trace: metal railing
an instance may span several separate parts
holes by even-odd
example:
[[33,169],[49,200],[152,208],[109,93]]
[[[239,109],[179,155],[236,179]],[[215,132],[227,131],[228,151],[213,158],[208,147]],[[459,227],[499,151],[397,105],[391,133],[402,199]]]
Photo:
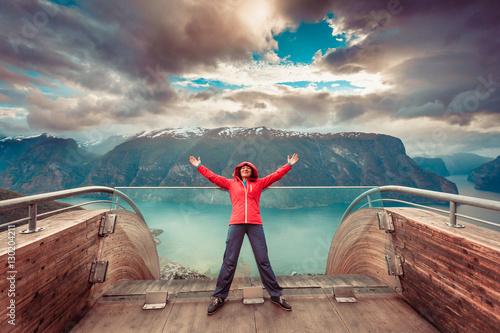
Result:
[[[90,203],[86,203],[57,210],[38,215],[37,212],[37,205],[43,203],[90,193],[105,193],[110,194],[124,200],[145,223],[145,219],[139,209],[129,197],[120,191],[109,187],[99,186],[87,186],[89,187],[84,187],[34,195],[0,201],[0,212],[28,206],[29,210],[28,217],[20,220],[7,223],[10,224],[28,220],[28,229],[21,231],[21,233],[31,233],[43,230],[43,228],[37,228],[37,218],[46,215],[84,205]],[[104,202],[108,202],[113,203],[120,207],[124,207],[111,201],[99,201],[99,203]]]
[[[378,201],[396,201],[392,199],[382,199],[372,200],[371,195],[383,192],[396,192],[420,196],[438,200],[450,202],[450,208],[448,212],[450,221],[447,225],[454,227],[463,227],[456,222],[457,216],[466,218],[499,227],[500,225],[478,219],[468,216],[457,214],[457,204],[467,205],[500,212],[500,202],[492,200],[471,197],[460,195],[413,188],[401,186],[394,186],[390,185],[381,187],[365,186],[275,186],[269,189],[336,189],[343,188],[350,189],[354,188],[369,189],[361,194],[355,199],[351,203],[343,215],[341,221],[342,222],[362,200],[366,199],[369,206]],[[8,224],[29,220],[28,229],[23,233],[30,233],[39,230],[36,226],[37,218],[45,215],[96,202],[89,202],[41,214],[37,214],[37,205],[42,203],[89,193],[108,193],[124,200],[145,223],[145,220],[139,209],[130,198],[118,189],[221,189],[213,186],[187,187],[178,186],[166,187],[121,187],[113,188],[101,186],[90,186],[79,188],[59,191],[0,201],[0,212],[27,206],[29,207],[29,216],[23,219],[7,223]],[[446,211],[420,205],[404,201],[398,201],[399,202],[446,213]],[[108,202],[123,208],[118,202],[100,200],[99,203]]]
[[[463,225],[457,224],[457,216],[477,221],[478,222],[500,227],[500,225],[472,217],[460,214],[457,214],[457,204],[467,205],[500,212],[500,202],[498,201],[472,197],[447,193],[400,186],[394,186],[390,185],[371,189],[358,196],[350,205],[345,212],[341,220],[341,224],[352,211],[356,205],[366,198],[370,203],[370,195],[383,192],[396,192],[414,195],[449,202],[450,206],[448,213],[449,215],[449,223],[445,224],[451,227],[463,227]],[[405,201],[390,199],[379,199],[383,201],[394,201],[421,207],[428,209],[442,212],[446,212],[446,211],[420,205]]]

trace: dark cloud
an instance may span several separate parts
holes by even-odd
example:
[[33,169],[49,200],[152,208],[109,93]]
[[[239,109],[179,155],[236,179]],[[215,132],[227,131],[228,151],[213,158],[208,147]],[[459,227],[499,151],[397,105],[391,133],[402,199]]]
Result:
[[[17,83],[25,87],[49,87],[56,82],[85,91],[122,96],[132,104],[144,106],[129,108],[133,110],[141,110],[139,114],[126,113],[133,117],[145,112],[157,113],[167,105],[177,102],[179,95],[169,86],[168,75],[214,68],[219,61],[249,60],[252,52],[263,52],[277,47],[272,34],[296,23],[289,20],[305,7],[296,1],[291,9],[285,4],[270,3],[271,11],[276,14],[276,21],[261,21],[249,20],[243,13],[260,10],[256,4],[232,0],[174,1],[153,0],[144,2],[137,0],[107,1],[93,0],[77,1],[76,5],[64,6],[38,0],[20,0],[16,1],[3,1],[0,6],[0,81],[8,82],[4,95],[29,94],[26,89],[12,86]],[[49,129],[63,129],[94,124],[99,121],[91,116],[94,107],[107,105],[105,100],[95,104],[81,121],[68,121],[63,124],[52,124],[38,116],[43,113],[50,115],[54,110],[42,110],[38,95],[27,100],[31,113],[29,123]],[[318,0],[304,16],[308,18],[320,17],[323,10]],[[215,94],[210,90],[194,95],[198,99],[208,99]],[[12,72],[8,66],[25,72],[36,73],[36,77]],[[75,113],[75,119],[79,119],[78,107],[65,110],[67,114]],[[104,117],[113,111],[103,109],[101,122],[110,121]]]
[[[285,88],[279,95],[258,91],[243,91],[231,93],[229,97],[233,102],[241,104],[242,108],[248,111],[253,110],[252,126],[260,126],[257,124],[265,124],[268,126],[280,128],[299,127],[306,128],[323,126],[332,122],[336,111],[334,103],[334,99],[328,92],[316,92],[306,91],[298,92],[290,88]],[[254,107],[260,103],[256,101],[266,101],[267,108]]]
[[440,118],[452,124],[470,125],[474,118],[474,113],[498,113],[500,97],[500,50],[500,36],[493,31],[500,31],[500,20],[498,20],[498,4],[493,1],[424,1],[412,2],[392,0],[388,1],[377,0],[334,4],[334,10],[338,18],[336,22],[342,31],[348,31],[361,38],[359,43],[354,38],[349,46],[328,52],[318,63],[331,72],[341,74],[358,73],[362,72],[379,74],[385,84],[392,86],[389,92],[399,97],[393,101],[386,112],[395,116]]
[[295,22],[308,21],[315,21],[322,20],[327,12],[328,14],[332,9],[334,4],[339,1],[331,0],[311,0],[307,1],[299,0],[277,0],[276,4],[278,11],[282,13],[293,21]]
[[353,119],[365,113],[365,108],[362,104],[350,102],[350,103],[339,104],[339,109],[336,114],[337,114],[337,119],[341,121],[350,120],[348,119]]
[[253,106],[254,108],[259,109],[266,109],[267,107],[266,103],[262,102],[256,102]]
[[[437,1],[431,0],[409,1],[387,0],[357,1],[323,0],[294,0],[244,1],[234,0],[150,1],[128,0],[117,1],[81,0],[68,7],[40,0],[0,1],[0,98],[2,105],[25,108],[30,126],[45,130],[72,131],[114,123],[134,124],[140,121],[155,125],[163,114],[199,123],[207,121],[215,125],[294,127],[306,129],[342,124],[350,125],[370,119],[377,125],[377,118],[410,121],[415,118],[441,122],[455,128],[492,130],[498,122],[500,99],[500,24],[497,1]],[[315,60],[314,67],[346,78],[375,73],[380,80],[382,87],[364,87],[372,92],[349,95],[276,85],[273,91],[244,88],[233,92],[211,88],[194,94],[176,90],[169,85],[169,75],[216,72],[221,61],[237,65],[253,58],[251,54],[277,50],[275,36],[286,29],[293,29],[303,21],[315,22],[334,12],[336,32],[355,37],[347,47],[329,51]],[[60,88],[74,91],[65,98],[51,94]],[[199,105],[210,102],[211,110],[195,110],[191,105]],[[21,129],[22,125],[17,119],[11,123]]]
[[210,87],[210,88],[207,89],[203,91],[197,93],[192,96],[195,99],[201,100],[205,101],[210,99],[221,94],[221,90]]
[[[250,4],[245,2],[232,0],[180,1],[151,0],[147,1],[132,0],[112,1],[87,0],[77,1],[77,5],[68,7],[53,4],[49,5],[39,0],[2,1],[1,9],[0,38],[2,59],[13,66],[34,70],[43,74],[60,77],[67,77],[69,73],[74,74],[67,79],[90,88],[102,89],[98,81],[88,77],[103,75],[102,67],[112,69],[138,81],[151,76],[151,71],[181,74],[185,71],[192,71],[198,67],[212,68],[221,60],[237,60],[250,59],[251,52],[263,52],[276,47],[273,35],[288,27],[299,24],[301,20],[321,20],[332,6],[333,1],[274,0],[267,3],[276,19],[260,22],[244,17],[244,12]],[[251,10],[258,12],[258,2]],[[110,81],[103,78],[102,82]]]
[[230,112],[221,110],[214,115],[214,123],[229,124],[233,124],[233,126],[241,126],[244,124],[249,124],[253,123],[252,118],[254,118],[254,114],[250,112],[241,110],[234,112]]

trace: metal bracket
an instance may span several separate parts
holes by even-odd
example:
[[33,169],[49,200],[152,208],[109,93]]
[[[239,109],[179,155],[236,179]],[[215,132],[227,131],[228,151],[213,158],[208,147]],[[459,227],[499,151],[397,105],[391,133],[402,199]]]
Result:
[[28,234],[38,232],[45,230],[45,228],[43,227],[38,227],[33,230],[27,229],[25,229],[19,232],[19,233],[24,234]]
[[161,309],[165,308],[166,305],[168,301],[168,292],[166,291],[158,291],[152,292],[146,291],[146,294],[145,303],[143,306],[143,310]]
[[105,280],[109,261],[100,261],[94,260],[91,265],[89,280],[89,283],[93,284],[98,283],[103,283]]
[[347,286],[344,285],[340,286],[333,286],[333,294],[337,302],[342,303],[353,303],[357,302],[357,300],[354,295],[354,290],[353,286]]
[[101,218],[101,223],[99,232],[99,236],[103,237],[104,236],[109,234],[113,234],[115,230],[115,228],[117,216],[116,214],[107,214]]
[[465,228],[465,226],[461,224],[444,223],[443,223],[445,225],[449,227],[460,228]]
[[392,215],[384,211],[382,212],[377,212],[377,216],[379,224],[379,228],[380,230],[384,230],[387,232],[394,232],[394,224],[392,219]]
[[389,275],[396,276],[402,276],[403,274],[402,263],[401,256],[399,255],[393,255],[389,254],[385,256],[387,265],[388,273]]
[[263,291],[262,287],[244,287],[243,290],[243,303],[246,304],[259,304],[264,303],[263,295]]

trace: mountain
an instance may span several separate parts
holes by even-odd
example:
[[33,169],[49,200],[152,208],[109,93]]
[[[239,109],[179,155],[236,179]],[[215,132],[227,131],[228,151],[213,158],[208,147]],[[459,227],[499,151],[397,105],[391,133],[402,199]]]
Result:
[[[185,132],[172,129],[162,130],[140,133],[130,140],[119,145],[99,159],[84,181],[85,184],[97,184],[109,186],[152,186],[173,185],[170,183],[165,183],[164,181],[170,171],[178,160],[180,155],[184,152],[188,150],[196,143],[199,136],[204,134],[206,130],[201,129],[193,131],[187,130]],[[182,185],[191,185],[189,182]]]
[[124,142],[128,141],[132,136],[122,135],[113,135],[102,141],[100,140],[81,142],[78,143],[79,147],[91,153],[96,154],[101,156],[105,154],[113,149],[117,146]]
[[413,158],[413,159],[423,170],[434,173],[442,177],[446,177],[450,176],[450,174],[444,162],[441,158],[433,158],[417,157]]
[[[453,193],[458,193],[455,184],[435,174],[422,170],[406,153],[403,143],[399,139],[386,135],[367,133],[346,133],[326,134],[285,131],[263,127],[253,128],[225,128],[214,129],[194,128],[173,128],[140,133],[120,144],[102,156],[90,154],[78,146],[72,139],[49,138],[27,150],[13,161],[9,162],[11,166],[0,173],[0,186],[18,190],[25,194],[51,191],[63,188],[90,185],[115,186],[213,186],[189,163],[189,156],[200,156],[202,163],[213,171],[226,177],[232,177],[234,166],[243,161],[249,161],[255,164],[261,176],[269,174],[286,163],[288,154],[298,153],[300,159],[291,172],[276,185],[295,185],[312,186],[329,185],[346,186],[369,185],[401,185]],[[303,193],[293,199],[297,205],[312,204],[318,200],[327,200],[326,196],[305,204]],[[155,198],[156,194],[149,190],[147,198]],[[177,200],[183,199],[176,191]]]
[[[202,163],[216,173],[229,178],[233,176],[234,166],[243,161],[250,161],[255,164],[262,176],[267,175],[286,163],[288,154],[298,153],[300,160],[293,168],[292,172],[281,180],[277,185],[291,186],[296,185],[309,186],[332,185],[345,186],[394,184],[454,193],[457,193],[456,186],[444,178],[421,169],[406,153],[402,142],[398,139],[387,135],[360,133],[322,134],[285,131],[261,127],[257,128],[220,128],[209,130],[199,128],[181,131],[174,129],[170,129],[140,134],[109,152],[98,161],[85,180],[85,184],[97,184],[113,186],[206,186],[211,184],[193,168],[189,161],[189,156],[200,156]],[[299,204],[304,205],[303,193],[301,197],[293,200],[303,200]],[[151,198],[152,192],[147,190],[146,198]],[[167,195],[155,193],[153,196]],[[178,196],[177,200],[185,200]]]
[[0,140],[0,173],[12,165],[21,155],[34,146],[50,138],[54,137],[50,135],[45,133],[39,135],[28,137],[7,137]]
[[475,188],[479,190],[491,191],[495,192],[500,193],[500,155],[494,161],[488,162],[473,170],[469,175],[467,179],[470,181],[475,183]]
[[[64,189],[80,186],[86,175],[90,170],[94,161],[97,156],[89,153],[79,147],[73,139],[64,139],[48,136],[40,136],[38,142],[33,142],[28,139],[29,143],[37,143],[30,147],[26,144],[19,149],[12,153],[13,159],[4,164],[10,165],[0,173],[0,187],[1,187],[27,194],[39,193]],[[6,150],[11,151],[13,146],[8,146]],[[20,141],[24,143],[25,139]]]
[[442,159],[451,175],[468,174],[474,169],[480,166],[485,163],[493,160],[493,158],[481,156],[476,154],[468,153],[459,153],[451,155],[437,156]]

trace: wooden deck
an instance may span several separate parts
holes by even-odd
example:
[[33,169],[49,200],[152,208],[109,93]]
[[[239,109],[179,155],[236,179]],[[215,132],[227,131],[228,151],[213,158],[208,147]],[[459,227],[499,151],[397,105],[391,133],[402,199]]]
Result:
[[[245,305],[242,301],[242,288],[249,286],[262,286],[259,277],[249,277],[235,281],[223,307],[214,316],[208,316],[206,312],[211,294],[215,288],[215,280],[131,281],[122,282],[109,291],[84,317],[70,332],[78,332],[260,332],[438,332],[433,326],[415,312],[400,296],[378,280],[368,275],[352,274],[350,275],[282,276],[278,277],[284,295],[292,305],[293,311],[285,311],[270,302],[269,297],[264,295],[264,304]],[[165,291],[169,292],[169,300],[165,308],[160,310],[143,310],[145,291]],[[352,285],[354,289],[358,303],[338,303],[332,295],[332,285]]]

